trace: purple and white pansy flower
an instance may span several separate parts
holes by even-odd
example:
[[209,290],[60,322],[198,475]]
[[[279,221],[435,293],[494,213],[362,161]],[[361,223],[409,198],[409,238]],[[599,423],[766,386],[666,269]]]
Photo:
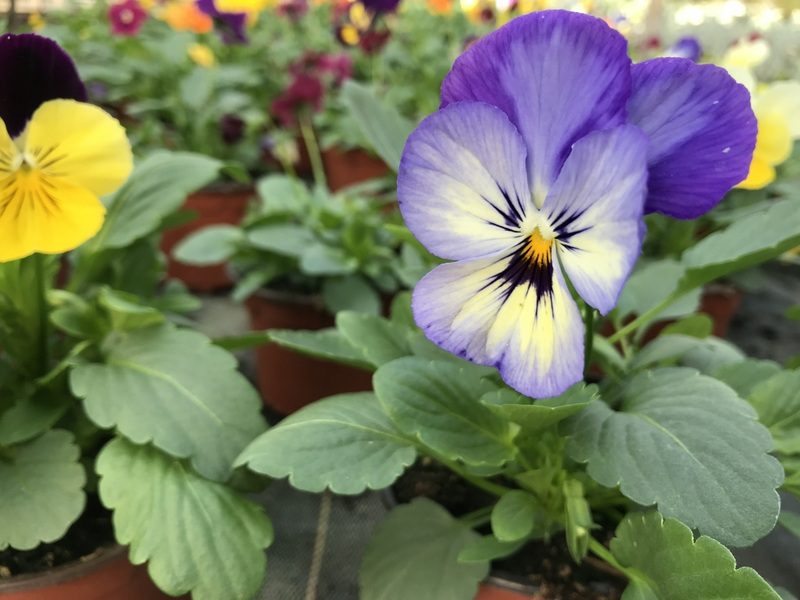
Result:
[[584,326],[574,294],[604,315],[612,310],[641,250],[644,213],[658,212],[679,218],[695,218],[713,208],[730,188],[746,177],[756,137],[756,124],[747,92],[720,68],[671,57],[631,65],[625,39],[597,18],[564,11],[545,11],[520,17],[475,44],[458,59],[443,84],[441,109],[423,121],[407,140],[397,179],[400,208],[409,229],[430,252],[450,262],[437,267],[419,282],[413,296],[414,317],[429,339],[443,348],[478,364],[496,366],[507,384],[530,397],[556,396],[583,378]]

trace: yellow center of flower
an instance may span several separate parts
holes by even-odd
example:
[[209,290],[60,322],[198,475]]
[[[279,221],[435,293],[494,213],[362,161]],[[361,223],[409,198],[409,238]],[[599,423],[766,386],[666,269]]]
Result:
[[543,236],[539,228],[537,226],[528,238],[527,242],[523,251],[523,255],[528,262],[533,265],[543,266],[549,264],[552,260],[552,252],[553,238],[547,239]]

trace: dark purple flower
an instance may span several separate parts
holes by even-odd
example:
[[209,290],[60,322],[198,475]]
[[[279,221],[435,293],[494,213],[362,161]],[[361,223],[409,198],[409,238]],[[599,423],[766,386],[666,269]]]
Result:
[[224,43],[229,45],[234,44],[242,44],[247,43],[248,39],[246,31],[247,21],[247,17],[246,13],[231,13],[219,11],[216,6],[214,0],[196,0],[196,5],[200,11],[209,16],[213,19],[216,29]]
[[387,29],[382,29],[378,30],[374,29],[370,29],[362,34],[358,43],[359,47],[367,54],[370,55],[378,53],[385,45],[391,37],[391,32]]
[[315,112],[321,110],[324,97],[324,87],[318,78],[308,74],[301,73],[296,75],[292,82],[282,94],[272,103],[271,108],[272,113],[283,126],[288,127],[296,124],[298,112],[305,109],[310,109]]
[[225,144],[229,145],[233,145],[239,142],[244,136],[246,125],[244,120],[236,115],[226,114],[220,120],[219,125],[220,135]]
[[142,26],[148,17],[147,11],[139,4],[138,0],[126,0],[113,4],[109,7],[108,16],[113,34],[120,36],[135,36],[140,30]]
[[285,17],[295,22],[300,20],[308,12],[309,8],[308,0],[282,0],[277,7],[277,13],[281,16]]
[[702,48],[697,38],[692,36],[687,36],[681,38],[676,42],[667,50],[666,55],[667,56],[679,58],[685,58],[690,60],[696,62],[702,57]]
[[353,66],[351,57],[346,54],[319,53],[314,51],[306,51],[300,58],[292,63],[289,67],[289,71],[292,75],[307,74],[318,77],[330,79],[334,85],[340,85],[346,80],[352,77],[352,70]]
[[33,34],[5,34],[0,37],[0,116],[12,138],[19,135],[37,108],[44,102],[54,99],[72,99],[86,102],[87,95],[72,59],[52,40]]
[[361,0],[362,4],[370,11],[375,14],[396,12],[401,0]]

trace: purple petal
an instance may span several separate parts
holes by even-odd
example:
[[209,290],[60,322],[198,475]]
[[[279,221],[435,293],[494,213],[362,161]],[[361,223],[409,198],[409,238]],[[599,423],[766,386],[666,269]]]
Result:
[[698,39],[692,36],[684,36],[677,41],[666,51],[666,56],[670,57],[685,58],[695,62],[699,60],[702,55],[702,48]]
[[522,134],[528,149],[528,173],[536,204],[541,206],[571,147],[577,140],[594,130],[624,124],[626,102],[630,92],[630,60],[627,55],[625,38],[597,18],[564,11],[543,11],[520,17],[476,43],[456,61],[442,87],[442,107],[456,101],[477,100],[499,107],[506,113]]
[[566,273],[579,295],[589,304],[605,314],[613,308],[641,250],[644,229],[642,219],[647,186],[647,170],[646,157],[648,139],[637,127],[626,125],[610,130],[593,132],[576,143],[543,207],[557,236],[558,255]]
[[750,105],[749,93],[723,69],[712,65],[698,65],[686,59],[672,58],[658,58],[633,66],[633,92],[628,106],[630,122],[640,127],[649,137],[648,163],[650,168],[648,196],[645,207],[645,212],[660,212],[680,219],[693,219],[702,215],[719,203],[727,191],[747,176],[757,135],[757,123]]
[[521,136],[502,111],[482,103],[466,102],[450,105],[424,120],[408,139],[401,161],[398,176],[398,199],[401,212],[409,229],[429,251],[443,258],[457,260],[484,256],[510,248],[520,240],[520,226],[526,213],[533,209],[525,173],[525,148]]
[[22,133],[28,121],[39,106],[48,100],[57,99],[72,99],[86,102],[87,96],[85,88],[79,77],[72,59],[52,40],[33,34],[5,34],[0,37],[0,116],[12,138]]
[[414,291],[412,306],[415,320],[429,339],[449,352],[479,364],[497,367],[506,383],[522,393],[534,397],[548,397],[560,394],[583,377],[583,323],[556,264],[551,289],[542,296],[533,285],[515,285],[503,278],[511,259],[507,254],[493,257],[445,264],[434,269],[418,283]]

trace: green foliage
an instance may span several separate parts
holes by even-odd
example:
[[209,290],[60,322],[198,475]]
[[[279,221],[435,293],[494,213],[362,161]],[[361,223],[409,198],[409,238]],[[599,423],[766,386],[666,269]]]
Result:
[[336,396],[315,402],[289,417],[258,438],[245,450],[236,462],[264,475],[276,478],[288,477],[293,486],[304,491],[319,492],[326,488],[338,494],[359,494],[368,489],[379,489],[387,487],[414,461],[416,454],[413,442],[400,433],[385,414],[372,392]]
[[495,505],[491,514],[491,524],[494,535],[500,542],[516,542],[524,539],[531,535],[541,518],[542,508],[534,496],[522,490],[512,490],[503,495]]
[[260,412],[260,398],[236,368],[236,361],[230,354],[215,346],[203,335],[166,325],[112,335],[104,342],[104,356],[101,362],[78,365],[70,374],[72,392],[82,399],[87,416],[101,428],[115,428],[134,443],[149,443],[179,458],[188,458],[200,474],[222,482],[229,476],[233,460],[250,441],[265,428]]
[[778,462],[767,454],[772,448],[772,439],[767,430],[756,421],[754,411],[729,388],[717,381],[689,369],[660,369],[640,374],[624,385],[620,409],[616,412],[604,403],[592,403],[569,423],[570,438],[567,452],[575,460],[587,463],[587,473],[600,484],[610,487],[619,486],[623,494],[643,506],[657,505],[662,513],[733,546],[747,546],[764,536],[774,527],[780,504],[775,488],[782,482],[783,474]]
[[44,542],[52,542],[61,538],[72,523],[80,516],[85,504],[85,495],[83,489],[86,479],[84,470],[79,461],[79,451],[70,432],[54,429],[33,440],[4,448],[0,461],[0,551],[9,547],[20,550],[29,550]]
[[455,557],[480,537],[467,526],[455,519],[443,508],[428,499],[416,499],[410,504],[396,507],[375,532],[364,555],[360,575],[360,596],[362,600],[419,600],[423,598],[435,598],[439,600],[462,600],[474,597],[479,582],[489,573],[489,560],[458,562]]
[[778,596],[756,572],[749,568],[737,568],[732,554],[718,542],[706,536],[701,536],[695,540],[690,529],[675,519],[663,519],[655,510],[644,513],[633,513],[621,523],[611,544],[611,552],[632,579],[623,596],[623,600],[708,600],[712,599],[739,600],[780,600]]
[[149,575],[161,589],[172,595],[179,595],[191,591],[195,600],[250,600],[258,593],[267,563],[263,550],[271,544],[273,537],[272,525],[259,506],[219,483],[205,479],[179,460],[148,446],[138,446],[117,437],[106,445],[98,457],[96,469],[100,477],[99,492],[103,504],[114,511],[115,534],[118,542],[130,546],[129,557],[134,564],[148,563]]

